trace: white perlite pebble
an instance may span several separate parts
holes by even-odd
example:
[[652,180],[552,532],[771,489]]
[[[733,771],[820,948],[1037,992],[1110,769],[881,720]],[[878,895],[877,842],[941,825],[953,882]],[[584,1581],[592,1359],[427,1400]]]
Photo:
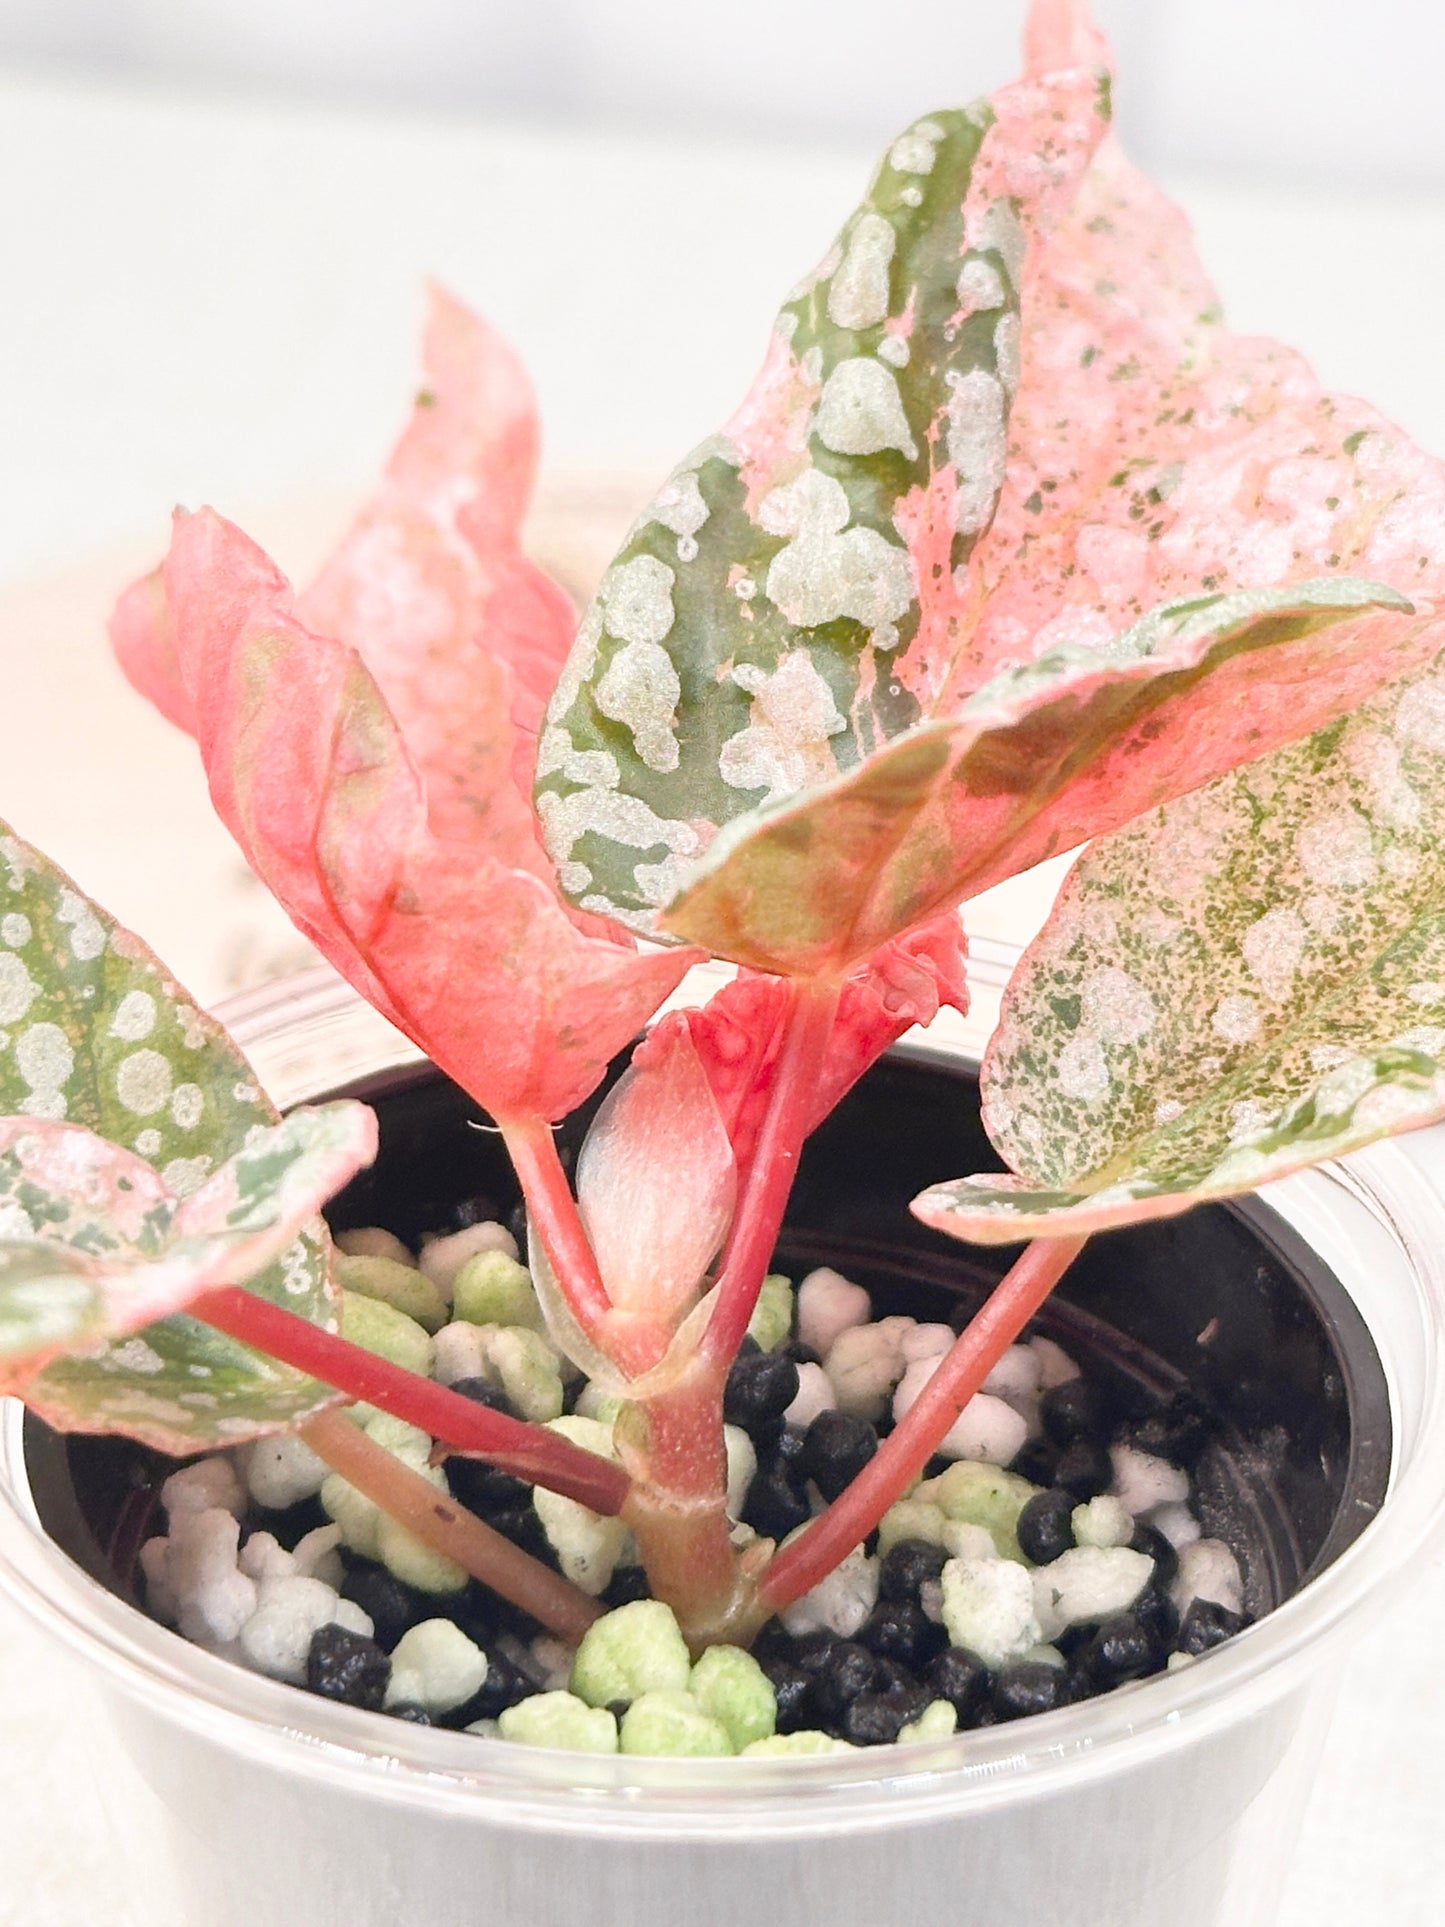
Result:
[[[230,1512],[217,1507],[202,1510],[179,1510],[172,1522],[169,1537],[160,1543],[165,1550],[148,1554],[148,1562],[172,1608],[172,1617],[189,1636],[210,1644],[214,1636],[206,1622],[211,1614],[204,1603],[210,1596],[224,1598],[223,1590],[237,1574],[238,1522]],[[254,1585],[247,1579],[252,1602],[254,1606]],[[192,1626],[199,1628],[195,1633],[185,1629]],[[244,1598],[232,1588],[233,1597]]]
[[[601,1515],[577,1501],[537,1485],[533,1492],[533,1505],[565,1577],[594,1598],[608,1585],[628,1537],[628,1529],[621,1519]],[[604,1457],[613,1457],[610,1425],[578,1415],[553,1420],[549,1429],[578,1446]]]
[[941,1578],[943,1622],[952,1644],[973,1651],[992,1671],[999,1669],[1040,1643],[1043,1636],[1037,1619],[1030,1572],[1014,1560],[953,1558],[944,1566]]
[[[971,1399],[935,1448],[937,1455],[953,1459],[982,1460],[1002,1466],[1010,1463],[1024,1443],[1029,1431],[1027,1419],[999,1398],[980,1392]],[[892,1408],[895,1423],[904,1418],[943,1361],[937,1356],[923,1358],[909,1365],[894,1394]]]
[[157,1536],[145,1542],[140,1549],[139,1561],[145,1580],[145,1599],[149,1612],[164,1624],[173,1625],[179,1614],[179,1601],[169,1580],[167,1568],[169,1541],[165,1536]]
[[166,1479],[161,1489],[161,1503],[172,1523],[184,1512],[202,1512],[217,1508],[223,1509],[239,1519],[246,1509],[246,1496],[235,1466],[229,1457],[209,1456],[187,1465]]
[[260,1604],[239,1629],[240,1650],[247,1664],[265,1675],[297,1685],[304,1681],[307,1656],[313,1634],[323,1626],[334,1622],[370,1636],[371,1623],[353,1602],[340,1600],[335,1590],[318,1579],[294,1574],[265,1581],[260,1591]]
[[449,1387],[464,1379],[476,1377],[491,1378],[487,1369],[480,1327],[465,1321],[455,1321],[444,1326],[435,1334],[434,1375],[438,1382]]
[[293,1553],[294,1568],[298,1573],[319,1579],[339,1591],[347,1573],[339,1552],[342,1536],[340,1527],[334,1524],[312,1529],[298,1541]]
[[724,1427],[726,1463],[726,1506],[728,1518],[734,1522],[740,1519],[758,1463],[756,1449],[748,1433],[740,1427],[729,1424]]
[[869,1558],[859,1546],[814,1588],[779,1614],[787,1631],[796,1636],[811,1632],[829,1630],[848,1640],[863,1626],[878,1599],[878,1561]]
[[181,1510],[173,1519],[165,1559],[165,1580],[175,1605],[177,1625],[184,1636],[204,1646],[225,1646],[235,1639],[243,1623],[256,1608],[256,1583],[237,1569],[238,1521],[228,1510]]
[[435,1619],[422,1622],[405,1633],[392,1652],[392,1671],[385,1698],[385,1705],[415,1704],[436,1715],[452,1711],[474,1696],[485,1680],[488,1668],[487,1656],[450,1620]]
[[435,1239],[424,1245],[419,1258],[420,1269],[449,1302],[456,1276],[469,1259],[481,1252],[499,1250],[515,1261],[519,1258],[518,1246],[512,1234],[500,1223],[488,1221],[467,1228],[449,1236]]
[[1179,1555],[1179,1569],[1171,1590],[1173,1602],[1183,1614],[1195,1598],[1216,1603],[1236,1614],[1243,1610],[1243,1582],[1238,1562],[1229,1547],[1220,1540],[1202,1538],[1181,1548]]
[[1041,1387],[1042,1364],[1036,1352],[1028,1344],[1010,1346],[995,1364],[983,1382],[982,1391],[996,1397],[1028,1401],[1036,1397]]
[[1071,1526],[1077,1546],[1105,1549],[1129,1544],[1135,1530],[1134,1518],[1122,1501],[1112,1495],[1102,1494],[1074,1508],[1071,1517]]
[[902,1341],[916,1321],[903,1317],[890,1317],[873,1323],[850,1327],[840,1332],[823,1361],[839,1410],[874,1423],[882,1415],[890,1392],[903,1373]]
[[904,1334],[901,1346],[902,1357],[907,1365],[921,1360],[942,1358],[952,1347],[957,1336],[949,1325],[920,1323]]
[[291,1552],[282,1547],[273,1534],[265,1531],[258,1531],[251,1534],[239,1552],[238,1567],[247,1576],[259,1583],[290,1576],[296,1572],[296,1562]]
[[1029,1340],[1029,1347],[1040,1360],[1040,1390],[1047,1390],[1082,1376],[1080,1368],[1058,1344],[1048,1338],[1037,1336]]
[[1202,1538],[1202,1526],[1184,1502],[1160,1506],[1148,1515],[1147,1523],[1157,1528],[1176,1550]]
[[940,1541],[951,1557],[978,1560],[991,1560],[999,1557],[992,1534],[987,1527],[976,1523],[945,1519],[940,1533]]
[[983,1461],[1001,1466],[1009,1465],[1028,1437],[1028,1421],[1004,1401],[981,1392],[972,1398],[937,1447],[938,1455],[955,1459]]
[[567,1690],[575,1657],[575,1648],[556,1636],[541,1633],[530,1642],[530,1651],[533,1658],[545,1672],[544,1690],[553,1691]]
[[414,1269],[416,1261],[410,1249],[393,1233],[380,1227],[366,1227],[335,1234],[333,1240],[338,1250],[345,1256],[382,1257]]
[[1136,1517],[1162,1505],[1186,1501],[1191,1493],[1188,1473],[1165,1460],[1127,1445],[1113,1445],[1109,1449],[1114,1471],[1113,1492]]
[[803,1430],[823,1411],[836,1409],[836,1402],[831,1383],[824,1368],[819,1364],[806,1362],[798,1365],[799,1391],[784,1413],[785,1422]]
[[1068,1626],[1095,1623],[1127,1611],[1144,1589],[1153,1573],[1153,1561],[1146,1555],[1122,1546],[1109,1548],[1077,1547],[1031,1573],[1033,1600],[1042,1639],[1052,1641]]
[[864,1323],[871,1318],[871,1301],[866,1290],[848,1280],[831,1268],[823,1267],[808,1273],[800,1283],[797,1296],[798,1335],[801,1342],[825,1359],[841,1331]]
[[258,1440],[248,1455],[246,1483],[252,1499],[264,1509],[283,1510],[318,1493],[331,1469],[299,1437],[283,1434]]

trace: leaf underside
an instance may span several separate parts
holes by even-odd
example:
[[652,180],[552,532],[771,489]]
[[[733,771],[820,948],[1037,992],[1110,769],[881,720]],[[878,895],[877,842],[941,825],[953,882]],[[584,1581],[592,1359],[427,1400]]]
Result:
[[[0,824],[0,1114],[66,1120],[132,1151],[157,1171],[167,1191],[182,1196],[200,1186],[255,1128],[274,1124],[277,1116],[242,1055],[136,938],[124,931],[40,853]],[[175,1400],[197,1386],[191,1367],[204,1366],[217,1402],[177,1431],[171,1449],[188,1449],[284,1424],[331,1401],[330,1389],[182,1316],[159,1322],[146,1337],[167,1367],[146,1381],[150,1396]],[[26,1398],[57,1425],[111,1430],[105,1408],[114,1377],[106,1355],[52,1364],[26,1386]],[[323,1227],[319,1224],[251,1283],[252,1290],[331,1330],[337,1325]]]
[[[1332,578],[1282,589],[1189,598],[1155,611],[1102,649],[1061,648],[1025,667],[1001,673],[967,702],[956,721],[925,723],[828,788],[725,831],[665,916],[671,930],[756,967],[783,971],[818,969],[838,957],[850,961],[927,916],[1196,785],[1226,761],[1248,758],[1297,732],[1328,667],[1325,714],[1333,708],[1354,664],[1371,687],[1411,605],[1382,585]],[[1199,702],[1206,691],[1219,714],[1208,731],[1199,729]],[[1343,622],[1352,625],[1345,649],[1329,631]],[[1383,614],[1373,627],[1358,619],[1373,609]]]
[[1019,965],[984,1067],[984,1123],[1018,1177],[976,1177],[927,1192],[914,1209],[936,1227],[982,1242],[1070,1234],[1183,1210],[1199,1198],[1228,1196],[1445,1114],[1445,783],[1445,676],[1439,659],[1315,735],[1236,772],[1093,845],[1071,874],[1049,923]]

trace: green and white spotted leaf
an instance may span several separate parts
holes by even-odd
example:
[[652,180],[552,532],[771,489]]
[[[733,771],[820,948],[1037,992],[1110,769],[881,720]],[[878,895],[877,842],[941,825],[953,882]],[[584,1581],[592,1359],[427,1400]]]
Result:
[[1184,1210],[1198,1198],[1228,1196],[1445,1114],[1445,659],[1387,688],[1350,716],[1094,844],[1072,872],[1048,925],[1018,967],[984,1069],[984,1117],[992,1139],[1018,1176],[972,1178],[928,1192],[913,1208],[933,1225],[984,1242],[1084,1231]]
[[967,629],[969,560],[993,516],[1004,476],[1008,413],[1018,380],[1021,293],[1035,238],[1071,194],[1107,123],[1107,94],[1093,70],[1081,66],[916,122],[892,144],[861,204],[820,266],[783,306],[758,382],[722,433],[679,466],[631,534],[582,623],[540,739],[537,801],[547,843],[566,892],[584,906],[654,933],[654,915],[717,828],[746,812],[837,776],[929,714]]
[[[275,1123],[277,1114],[226,1032],[196,1006],[148,948],[81,892],[62,870],[0,822],[0,1113],[77,1123],[147,1160],[176,1195],[196,1187],[243,1144],[250,1130]],[[156,1329],[155,1344],[182,1373],[192,1363],[218,1375],[223,1405],[234,1389],[249,1410],[245,1373],[275,1390],[277,1425],[325,1406],[328,1389],[180,1316]],[[303,1233],[296,1250],[252,1280],[251,1289],[332,1330],[338,1325],[337,1297],[328,1275],[328,1242],[320,1222]]]
[[275,1260],[303,1297],[308,1289],[306,1250],[296,1235],[324,1201],[376,1152],[375,1117],[356,1103],[293,1112],[277,1126],[256,1128],[247,1144],[185,1199],[173,1195],[145,1160],[75,1125],[28,1118],[0,1119],[0,1350],[4,1383],[58,1429],[122,1432],[168,1452],[233,1442],[316,1410],[316,1387],[292,1371],[228,1349],[217,1333],[173,1314],[206,1291],[247,1280]]
[[218,1024],[201,1012],[150,951],[83,894],[65,873],[0,823],[0,1113],[60,1119],[82,1125],[146,1158],[176,1192],[193,1187],[238,1146],[252,1125],[273,1123],[277,1114],[257,1085],[249,1066]]
[[[1157,608],[1101,648],[1067,645],[995,677],[966,702],[956,719],[922,724],[825,788],[727,826],[665,914],[672,932],[750,967],[783,972],[820,971],[848,963],[964,899],[1285,741],[1379,683],[1414,633],[1400,618],[1412,609],[1406,598],[1377,583],[1334,577],[1281,588],[1184,598]],[[1348,624],[1344,642],[1328,632]]]

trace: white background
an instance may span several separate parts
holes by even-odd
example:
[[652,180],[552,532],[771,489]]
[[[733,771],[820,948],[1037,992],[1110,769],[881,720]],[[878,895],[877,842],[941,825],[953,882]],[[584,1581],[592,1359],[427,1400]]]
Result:
[[[450,111],[527,113],[580,125],[758,135],[776,141],[881,142],[892,127],[959,94],[999,83],[1011,74],[1024,0],[523,0],[7,0],[0,12],[0,54],[63,70],[177,78],[213,87]],[[1439,110],[1440,76],[1445,70],[1445,10],[1432,0],[1097,0],[1097,16],[1115,40],[1122,75],[1121,118],[1137,154],[1153,168],[1430,191],[1445,181],[1445,117]]]

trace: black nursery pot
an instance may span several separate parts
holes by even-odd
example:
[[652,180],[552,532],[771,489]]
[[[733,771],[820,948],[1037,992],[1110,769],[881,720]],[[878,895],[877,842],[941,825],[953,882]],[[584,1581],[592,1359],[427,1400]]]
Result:
[[[1264,1203],[1216,1205],[1091,1240],[1034,1325],[1077,1360],[1120,1418],[1142,1420],[1187,1386],[1211,1416],[1211,1439],[1194,1470],[1196,1507],[1208,1534],[1228,1540],[1242,1563],[1249,1614],[1267,1613],[1348,1546],[1382,1505],[1390,1474],[1391,1424],[1385,1376],[1369,1330],[1334,1273]],[[908,1201],[933,1180],[999,1165],[979,1123],[977,1077],[968,1063],[913,1050],[887,1057],[852,1091],[805,1148],[776,1262],[795,1279],[826,1263],[870,1289],[878,1316],[896,1312],[957,1325],[982,1302],[1012,1253],[965,1247],[926,1228],[909,1214]],[[345,1086],[377,1111],[381,1148],[375,1166],[355,1179],[327,1211],[334,1231],[379,1223],[414,1244],[423,1233],[514,1214],[521,1198],[503,1146],[468,1096],[425,1064]],[[33,1419],[31,1451],[42,1515],[61,1543],[95,1574],[126,1586],[133,1527],[136,1451],[123,1442],[73,1437],[62,1441]],[[564,1161],[574,1158],[596,1099],[562,1130]]]
[[[760,1881],[781,1882],[803,1927],[863,1927],[937,1908],[939,1891],[968,1895],[959,1923],[1139,1927],[1267,1920],[1299,1803],[1280,1767],[1324,1673],[1320,1655],[1439,1522],[1441,1477],[1427,1450],[1445,1440],[1439,1372],[1414,1396],[1405,1462],[1393,1464],[1388,1373],[1353,1297],[1391,1266],[1438,1364],[1445,1293],[1433,1259],[1393,1248],[1399,1203],[1318,1177],[1331,1225],[1317,1252],[1263,1204],[1219,1206],[1092,1241],[1034,1325],[1072,1354],[1124,1415],[1147,1413],[1187,1385],[1216,1421],[1193,1478],[1205,1529],[1236,1548],[1256,1626],[1193,1666],[1049,1715],[926,1745],[802,1760],[656,1761],[559,1754],[399,1723],[312,1699],[194,1651],[82,1576],[103,1576],[130,1480],[124,1444],[58,1439],[28,1425],[23,1469],[14,1426],[0,1467],[0,1574],[109,1671],[117,1715],[158,1792],[185,1816],[178,1835],[197,1918],[472,1922],[478,1893],[498,1895],[491,1919],[571,1927],[580,1894],[605,1893],[605,1917],[651,1927],[673,1921],[683,1881],[702,1927],[753,1927]],[[980,1130],[973,1069],[953,1054],[905,1050],[877,1065],[807,1145],[777,1260],[793,1277],[826,1262],[869,1287],[877,1310],[961,1322],[1011,1257],[954,1244],[911,1219],[907,1201],[932,1182],[996,1163]],[[279,1101],[345,1091],[377,1107],[382,1154],[334,1203],[335,1228],[382,1223],[405,1237],[512,1212],[518,1196],[501,1143],[466,1097],[395,1039],[346,990],[318,975],[226,1013]],[[1409,1378],[1412,1354],[1386,1319],[1391,1378]],[[1409,1207],[1445,1241],[1445,1219],[1421,1187]],[[586,1118],[564,1128],[564,1154],[576,1153]],[[50,1538],[23,1525],[32,1502]]]
[[[1229,1541],[1242,1561],[1250,1614],[1269,1612],[1350,1544],[1384,1502],[1391,1462],[1391,1422],[1385,1376],[1370,1332],[1336,1275],[1268,1206],[1250,1199],[1097,1237],[1071,1269],[1034,1325],[1074,1357],[1121,1417],[1143,1419],[1187,1386],[1217,1422],[1195,1472],[1196,1502],[1207,1532]],[[877,1314],[900,1313],[957,1324],[981,1303],[1014,1252],[966,1247],[923,1226],[908,1211],[909,1200],[932,1181],[1000,1165],[979,1123],[977,1078],[973,1066],[942,1054],[911,1050],[890,1054],[853,1090],[805,1147],[776,1261],[795,1280],[817,1265],[830,1265],[870,1289]],[[328,1214],[335,1230],[380,1223],[411,1242],[427,1231],[513,1215],[520,1197],[500,1139],[484,1130],[475,1104],[429,1066],[347,1086],[377,1111],[382,1138],[378,1162],[340,1194]],[[575,1156],[596,1100],[562,1130],[564,1161]]]

